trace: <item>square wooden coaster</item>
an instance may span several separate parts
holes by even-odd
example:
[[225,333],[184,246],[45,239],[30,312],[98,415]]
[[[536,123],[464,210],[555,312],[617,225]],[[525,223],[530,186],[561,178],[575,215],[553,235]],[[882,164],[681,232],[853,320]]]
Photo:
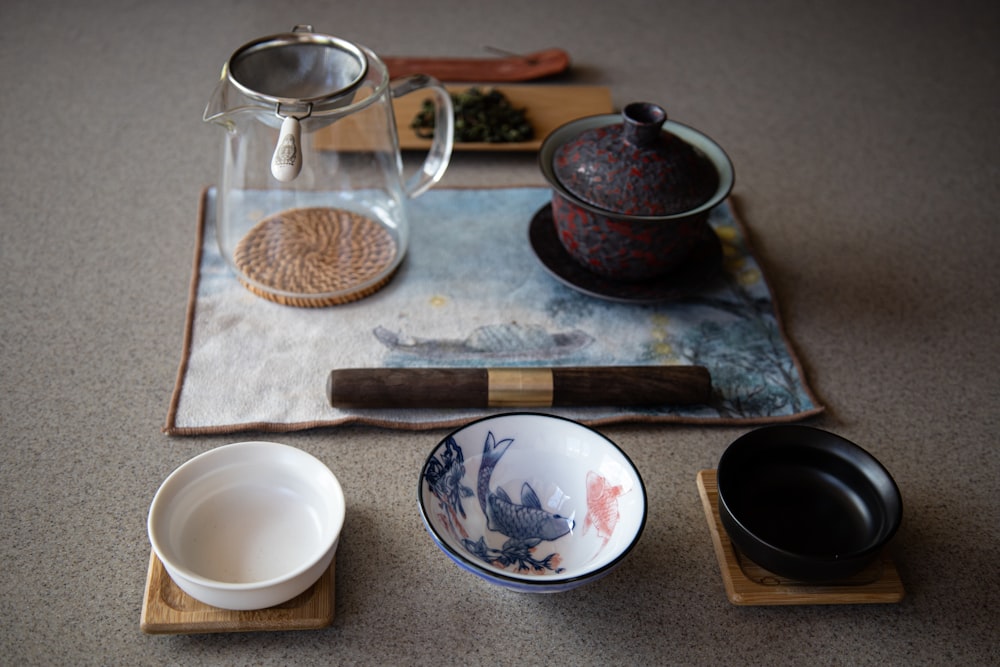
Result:
[[155,553],[151,552],[147,575],[140,625],[142,632],[149,634],[185,634],[318,629],[330,625],[334,617],[334,594],[335,560],[315,584],[298,596],[282,604],[262,610],[238,611],[221,609],[203,603],[189,596],[173,582]]
[[749,560],[731,543],[719,517],[716,470],[703,470],[698,473],[697,483],[728,598],[735,605],[802,605],[896,603],[904,597],[905,591],[888,550],[861,572],[847,579],[819,584],[797,582],[772,573]]

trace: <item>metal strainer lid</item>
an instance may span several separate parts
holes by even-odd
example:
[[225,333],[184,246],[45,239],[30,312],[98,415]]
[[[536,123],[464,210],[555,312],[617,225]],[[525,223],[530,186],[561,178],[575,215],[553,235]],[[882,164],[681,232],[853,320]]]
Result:
[[320,109],[353,93],[367,73],[368,62],[360,48],[350,42],[332,36],[312,32],[312,26],[296,26],[291,32],[257,39],[243,46],[233,53],[227,64],[227,75],[232,84],[249,97],[273,104],[310,104]]

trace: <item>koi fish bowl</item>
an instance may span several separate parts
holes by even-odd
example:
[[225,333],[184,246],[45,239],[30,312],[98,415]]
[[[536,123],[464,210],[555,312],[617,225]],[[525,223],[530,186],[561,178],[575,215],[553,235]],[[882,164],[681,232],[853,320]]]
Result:
[[494,584],[522,592],[563,592],[602,578],[621,564],[638,542],[647,520],[647,500],[644,484],[632,461],[614,442],[585,425],[561,417],[532,413],[509,413],[476,420],[451,433],[436,445],[424,464],[419,477],[418,504],[425,527],[439,548],[462,568]]

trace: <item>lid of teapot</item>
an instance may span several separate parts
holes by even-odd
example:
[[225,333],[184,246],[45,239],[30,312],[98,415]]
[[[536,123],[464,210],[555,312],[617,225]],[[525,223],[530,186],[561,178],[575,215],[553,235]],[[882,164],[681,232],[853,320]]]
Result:
[[623,109],[621,123],[586,130],[557,149],[552,162],[556,177],[571,194],[592,205],[613,213],[643,216],[667,216],[695,209],[713,196],[718,185],[718,174],[710,161],[682,139],[661,129],[668,117],[662,107],[648,103],[631,103]]

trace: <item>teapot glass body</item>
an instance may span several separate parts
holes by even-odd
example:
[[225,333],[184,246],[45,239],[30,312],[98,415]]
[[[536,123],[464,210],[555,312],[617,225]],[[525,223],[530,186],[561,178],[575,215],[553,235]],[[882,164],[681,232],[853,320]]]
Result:
[[[371,49],[297,27],[293,32],[256,40],[233,53],[206,109],[205,120],[224,127],[221,174],[216,202],[216,234],[222,256],[241,282],[254,293],[287,305],[320,306],[346,302],[372,294],[392,277],[406,253],[409,241],[408,200],[423,193],[441,178],[449,162],[453,143],[453,113],[450,96],[437,80],[419,74],[390,81],[386,67]],[[408,177],[404,175],[391,99],[419,91],[430,94],[436,109],[435,139],[421,167]]]

